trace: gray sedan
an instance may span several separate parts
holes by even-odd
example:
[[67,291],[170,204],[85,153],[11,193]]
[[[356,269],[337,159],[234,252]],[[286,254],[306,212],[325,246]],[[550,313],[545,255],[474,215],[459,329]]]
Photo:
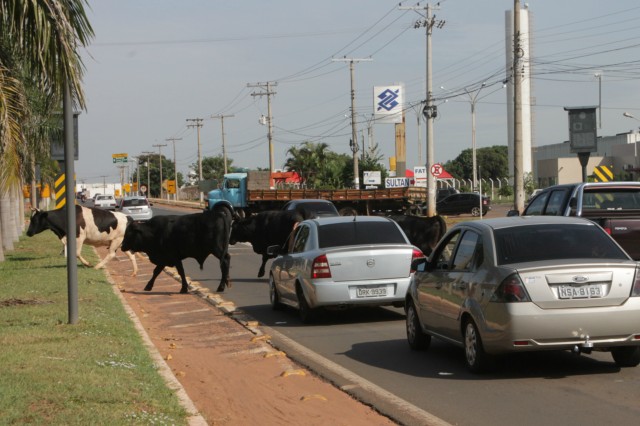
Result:
[[493,219],[460,223],[450,229],[427,260],[416,260],[411,267],[416,269],[405,303],[407,339],[411,349],[426,349],[433,335],[464,348],[468,368],[473,372],[480,372],[492,365],[494,355],[513,352],[553,350],[571,350],[577,354],[598,351],[610,351],[616,364],[621,367],[632,367],[640,364],[640,268],[603,229],[588,220],[572,217],[531,216]]
[[406,236],[398,225],[388,218],[369,216],[337,217],[311,219],[301,222],[292,234],[286,247],[271,246],[268,250],[270,254],[280,254],[272,263],[269,279],[270,301],[274,310],[286,305],[297,308],[304,323],[312,321],[319,307],[381,306],[386,305],[403,306],[412,272],[410,268],[412,260],[424,256],[420,250],[410,244]]

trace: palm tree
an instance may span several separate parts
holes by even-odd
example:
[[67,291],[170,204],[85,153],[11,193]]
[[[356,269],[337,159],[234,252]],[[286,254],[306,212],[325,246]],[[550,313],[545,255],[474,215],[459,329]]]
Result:
[[36,131],[37,115],[51,116],[52,109],[40,110],[29,88],[50,101],[52,105],[58,105],[53,112],[59,112],[63,93],[68,86],[76,107],[84,109],[86,105],[81,85],[84,68],[77,47],[86,46],[94,34],[85,13],[86,0],[0,0],[0,207],[0,233],[23,227],[11,226],[16,216],[11,205],[22,206],[23,203],[3,201],[12,198],[21,199],[20,190],[24,177],[29,175],[38,156],[38,152],[48,152],[48,135]]

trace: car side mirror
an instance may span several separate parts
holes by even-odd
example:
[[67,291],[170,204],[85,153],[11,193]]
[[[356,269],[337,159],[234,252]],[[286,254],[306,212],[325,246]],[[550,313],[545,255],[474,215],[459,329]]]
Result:
[[428,263],[427,258],[423,257],[415,259],[411,261],[411,271],[414,271],[423,272],[426,270]]
[[271,245],[273,246],[268,246],[266,251],[269,256],[275,256],[279,255],[282,251],[282,247],[278,245]]
[[518,216],[520,215],[519,211],[514,209],[515,210],[509,210],[507,213],[507,217],[511,217]]

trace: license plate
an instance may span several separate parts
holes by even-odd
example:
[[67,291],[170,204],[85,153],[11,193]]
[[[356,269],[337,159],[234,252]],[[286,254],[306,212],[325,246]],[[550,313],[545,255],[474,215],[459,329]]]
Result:
[[562,299],[595,298],[599,298],[602,297],[602,289],[600,285],[585,285],[581,286],[559,286],[559,297]]
[[360,298],[369,297],[382,297],[387,296],[387,289],[385,285],[380,287],[356,287],[356,296]]

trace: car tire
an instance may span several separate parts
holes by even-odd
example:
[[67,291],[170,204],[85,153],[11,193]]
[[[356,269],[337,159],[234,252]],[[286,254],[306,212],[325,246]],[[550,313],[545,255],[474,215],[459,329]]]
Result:
[[475,373],[481,373],[487,371],[490,365],[490,357],[485,353],[481,338],[478,329],[473,320],[468,319],[464,326],[464,334],[463,338],[466,364],[470,372]]
[[309,324],[315,321],[316,315],[316,311],[310,307],[307,301],[303,291],[299,284],[296,287],[296,293],[298,301],[298,310],[301,321],[305,324]]
[[280,301],[280,297],[277,290],[274,279],[272,275],[270,275],[269,280],[269,291],[270,303],[273,310],[280,310],[284,307]]
[[618,367],[637,367],[640,363],[640,346],[632,346],[628,347],[618,347],[612,348],[611,353],[613,358],[615,362]]
[[479,217],[481,211],[479,207],[473,207],[471,210],[471,215],[474,217]]
[[431,341],[431,336],[425,333],[422,329],[415,305],[412,301],[407,301],[406,320],[406,332],[408,344],[412,350],[425,350],[429,348]]

